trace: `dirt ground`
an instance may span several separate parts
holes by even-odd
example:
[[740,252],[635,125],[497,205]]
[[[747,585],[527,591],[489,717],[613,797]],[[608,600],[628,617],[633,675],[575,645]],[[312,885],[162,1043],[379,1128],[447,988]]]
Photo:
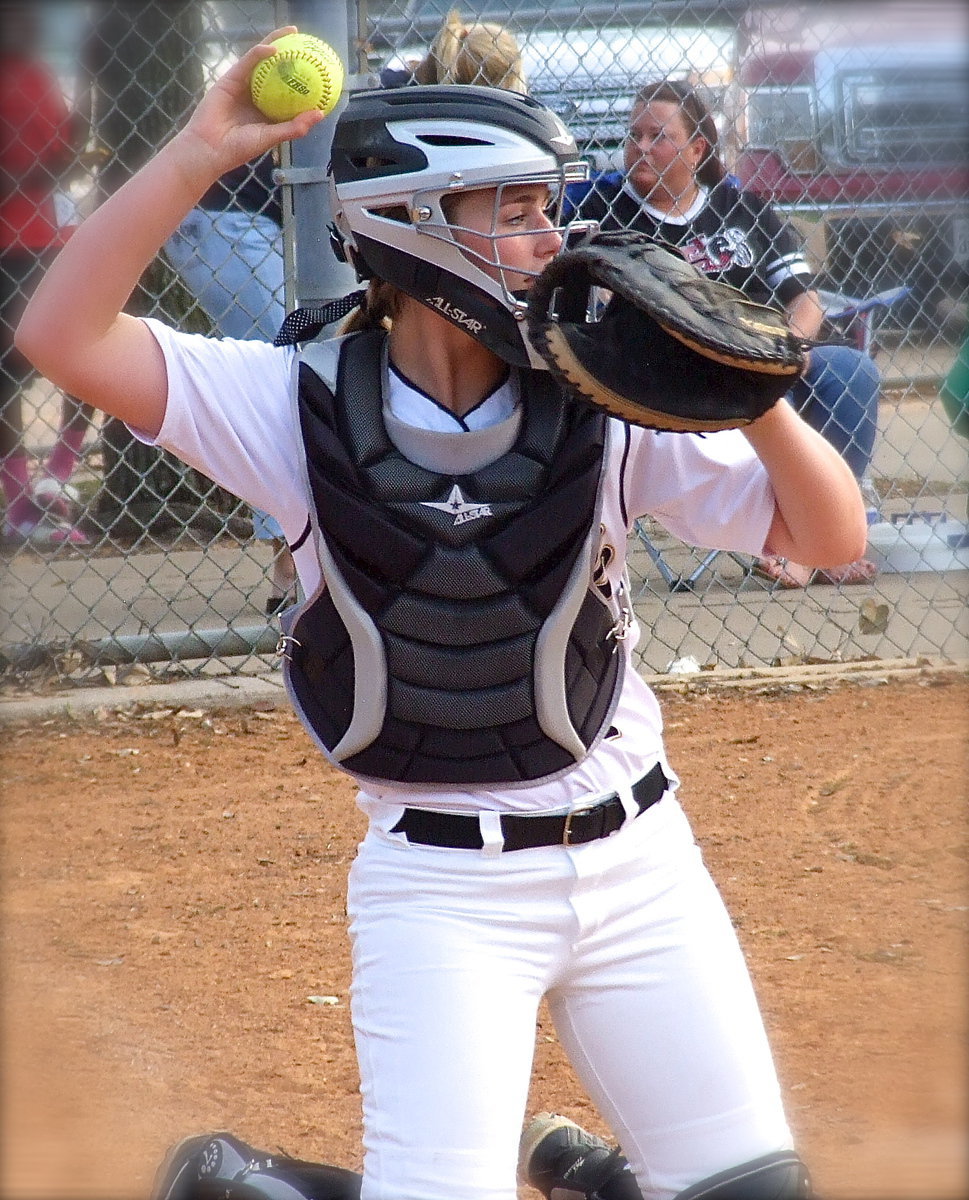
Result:
[[[166,1144],[187,1132],[227,1127],[259,1146],[359,1166],[359,1105],[348,1010],[348,957],[343,900],[345,873],[363,828],[350,783],[327,769],[288,709],[175,710],[153,705],[6,727],[2,821],[3,1098],[0,1191],[5,1200],[143,1200]],[[663,693],[671,758],[684,779],[681,796],[738,927],[763,1005],[799,1144],[825,1199],[936,1200],[967,1197],[966,832],[969,679],[932,673],[899,682]],[[544,1015],[537,1032],[532,1109],[554,1108],[605,1134],[601,1121],[575,1082]]]

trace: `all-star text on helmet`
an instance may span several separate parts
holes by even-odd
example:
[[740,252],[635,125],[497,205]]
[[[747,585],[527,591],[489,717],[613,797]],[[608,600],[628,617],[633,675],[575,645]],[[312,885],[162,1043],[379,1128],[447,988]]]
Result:
[[545,369],[544,361],[531,349],[525,331],[523,300],[455,238],[446,198],[474,189],[504,187],[536,183],[549,187],[552,225],[559,227],[566,183],[587,179],[588,165],[580,158],[573,138],[555,114],[528,96],[487,87],[456,85],[411,87],[361,92],[351,96],[334,129],[330,168],[331,207],[336,242],[361,279],[376,277],[392,284],[462,328],[510,364]]

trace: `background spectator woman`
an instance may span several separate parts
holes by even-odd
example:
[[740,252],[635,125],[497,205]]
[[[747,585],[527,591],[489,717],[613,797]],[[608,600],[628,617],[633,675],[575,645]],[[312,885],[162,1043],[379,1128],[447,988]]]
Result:
[[[712,116],[692,84],[664,79],[641,87],[634,102],[624,153],[625,172],[606,173],[570,189],[570,199],[581,217],[598,220],[603,229],[636,229],[675,247],[702,271],[735,286],[757,301],[783,309],[790,327],[806,339],[817,338],[824,315],[799,238],[768,203],[736,186],[717,154],[718,133]],[[847,345],[824,345],[811,348],[806,368],[789,397],[797,411],[839,451],[860,481],[872,458],[877,422],[879,372],[870,357]],[[866,583],[878,573],[875,564],[866,558],[820,571],[775,556],[758,559],[756,572],[788,588],[803,587],[815,578],[838,584]]]

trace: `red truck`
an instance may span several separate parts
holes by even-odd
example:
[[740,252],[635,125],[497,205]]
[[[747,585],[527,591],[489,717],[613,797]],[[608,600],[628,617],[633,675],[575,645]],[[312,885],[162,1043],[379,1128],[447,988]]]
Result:
[[[936,328],[947,319],[965,315],[969,261],[969,117],[967,113],[969,58],[961,11],[907,5],[914,26],[908,34],[880,21],[861,30],[847,23],[781,32],[764,27],[749,33],[741,50],[732,90],[736,136],[731,166],[743,185],[774,202],[810,232],[809,244],[832,288],[860,297],[904,284],[912,290],[904,303],[893,310],[892,323]],[[954,18],[953,29],[926,18],[927,12]],[[839,5],[826,7],[838,17]]]

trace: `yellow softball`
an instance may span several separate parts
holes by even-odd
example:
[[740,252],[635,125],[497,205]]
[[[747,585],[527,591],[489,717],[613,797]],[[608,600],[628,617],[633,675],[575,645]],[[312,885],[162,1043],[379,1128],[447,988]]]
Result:
[[343,88],[344,72],[340,58],[328,44],[310,35],[297,33],[284,35],[275,41],[276,53],[258,63],[251,74],[250,87],[253,102],[262,114],[276,122],[288,121],[303,111],[318,109],[327,115],[335,107]]

